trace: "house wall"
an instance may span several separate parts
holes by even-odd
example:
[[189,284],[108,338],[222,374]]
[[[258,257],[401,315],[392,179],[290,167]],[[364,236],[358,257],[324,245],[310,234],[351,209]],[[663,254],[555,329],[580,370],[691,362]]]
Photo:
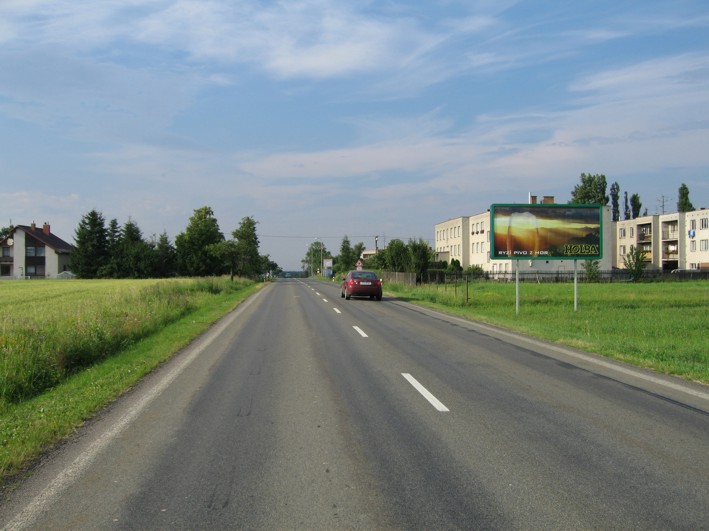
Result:
[[435,226],[435,249],[436,253],[449,253],[449,263],[454,259],[460,261],[461,265],[464,269],[469,267],[469,254],[468,250],[470,238],[469,233],[469,217],[459,217],[440,223]]
[[696,211],[685,213],[685,230],[680,236],[685,240],[686,254],[686,258],[685,267],[680,268],[709,270],[709,209],[702,209]]
[[14,235],[14,241],[12,253],[13,255],[13,270],[12,277],[17,278],[25,276],[26,249],[26,236],[24,232],[25,231],[17,230]]

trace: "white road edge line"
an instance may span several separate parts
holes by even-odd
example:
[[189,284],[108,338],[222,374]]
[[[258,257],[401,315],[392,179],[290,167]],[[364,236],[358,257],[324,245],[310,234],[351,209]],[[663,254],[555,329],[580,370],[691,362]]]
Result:
[[367,338],[368,336],[366,333],[357,326],[353,326],[353,327],[362,337]]
[[444,405],[422,385],[409,373],[402,373],[402,376],[422,395],[429,401],[434,408],[441,412],[449,412],[449,409]]
[[109,429],[100,436],[72,463],[62,471],[48,484],[46,488],[27,504],[23,510],[18,514],[6,525],[5,529],[19,530],[32,527],[38,516],[57,500],[61,493],[69,488],[88,468],[99,455],[103,451],[197,358],[212,342],[221,333],[233,323],[264,291],[259,291],[245,301],[232,313],[222,320],[200,340],[195,341],[194,346],[174,363],[160,380],[121,418]]

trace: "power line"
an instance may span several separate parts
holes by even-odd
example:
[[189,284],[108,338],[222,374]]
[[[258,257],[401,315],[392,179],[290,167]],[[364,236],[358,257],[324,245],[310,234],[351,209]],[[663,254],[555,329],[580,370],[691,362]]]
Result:
[[[320,240],[331,239],[341,240],[343,236],[330,236],[314,235],[310,236],[286,235],[263,235],[259,234],[258,238],[269,238],[292,239]],[[393,239],[398,239],[404,241],[422,239],[429,242],[433,239],[432,238],[410,237],[406,238],[402,237],[387,237],[390,241]],[[353,236],[347,236],[350,240],[357,239],[362,239],[375,238],[380,235],[355,235]]]

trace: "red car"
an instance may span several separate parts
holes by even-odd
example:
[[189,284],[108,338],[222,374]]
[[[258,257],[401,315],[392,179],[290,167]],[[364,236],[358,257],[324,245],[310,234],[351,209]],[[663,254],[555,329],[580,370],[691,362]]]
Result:
[[341,297],[348,300],[353,296],[367,296],[371,299],[375,298],[380,301],[382,300],[382,282],[373,271],[353,270],[346,275],[341,286]]

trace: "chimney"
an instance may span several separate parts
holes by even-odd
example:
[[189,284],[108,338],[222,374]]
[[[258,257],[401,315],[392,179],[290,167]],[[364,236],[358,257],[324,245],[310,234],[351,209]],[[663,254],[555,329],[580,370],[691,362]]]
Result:
[[34,221],[31,224],[31,230],[34,232],[36,228],[36,225]]
[[43,225],[43,233],[46,235],[50,235],[50,226],[46,221]]

